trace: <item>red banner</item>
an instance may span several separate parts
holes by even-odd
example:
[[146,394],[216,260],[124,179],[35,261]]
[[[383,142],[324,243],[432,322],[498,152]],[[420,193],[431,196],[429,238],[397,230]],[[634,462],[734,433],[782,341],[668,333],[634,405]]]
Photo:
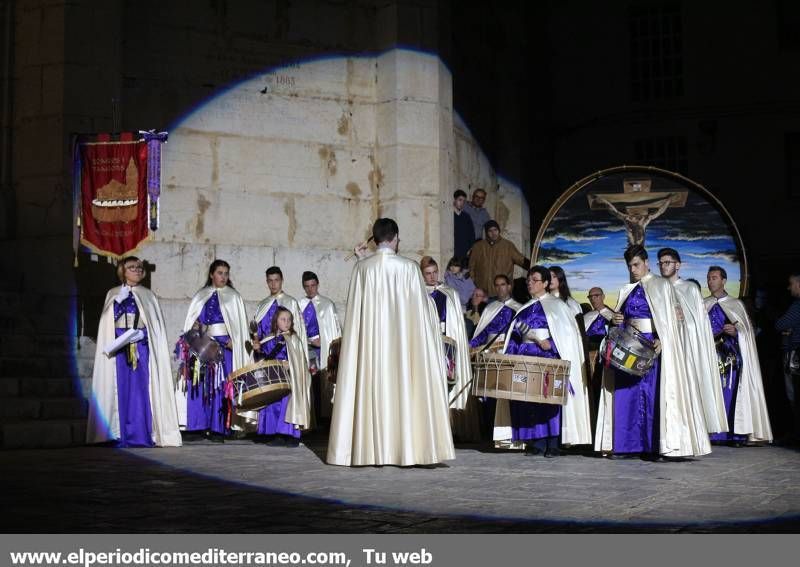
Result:
[[148,235],[148,196],[146,184],[147,172],[147,146],[145,140],[138,140],[133,134],[124,133],[116,141],[106,134],[98,135],[94,141],[79,141],[80,177],[80,223],[81,229],[80,242],[96,253],[116,258],[120,258],[134,251]]

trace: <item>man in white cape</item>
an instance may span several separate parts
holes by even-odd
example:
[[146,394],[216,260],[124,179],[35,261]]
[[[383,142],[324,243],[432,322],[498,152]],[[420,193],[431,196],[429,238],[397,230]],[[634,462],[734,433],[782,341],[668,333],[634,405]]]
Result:
[[308,337],[308,350],[313,377],[317,384],[314,394],[314,403],[317,413],[317,418],[329,418],[331,414],[334,388],[325,376],[330,346],[334,340],[341,337],[341,328],[333,301],[318,293],[319,280],[315,272],[307,271],[302,274],[302,283],[306,296],[299,301],[299,307],[303,317],[304,324]]
[[721,266],[711,266],[708,271],[707,282],[712,295],[704,299],[706,310],[711,321],[712,329],[719,338],[718,342],[720,349],[727,347],[735,354],[737,349],[739,355],[728,365],[724,365],[720,377],[723,388],[729,432],[712,435],[712,441],[727,441],[738,446],[745,441],[752,443],[772,442],[773,438],[765,397],[753,326],[742,302],[728,295],[725,290],[727,272]]
[[640,245],[632,245],[625,251],[625,258],[633,283],[625,285],[620,291],[616,312],[612,319],[615,325],[625,324],[636,329],[649,339],[657,338],[660,354],[654,366],[641,378],[617,371],[612,367],[605,368],[599,403],[595,447],[597,451],[619,455],[641,455],[647,458],[661,456],[679,458],[702,455],[711,452],[707,430],[694,419],[693,409],[701,403],[696,400],[687,375],[678,317],[678,302],[674,289],[667,279],[650,274],[647,251]]
[[[419,269],[415,262],[397,255],[398,227],[392,219],[383,218],[376,221],[373,227],[373,237],[377,246],[376,254],[359,260],[353,270],[350,283],[327,457],[327,463],[348,466],[375,465],[428,465],[455,458],[449,415],[444,355],[439,327]],[[357,247],[357,254],[362,255],[367,248],[365,243]]]
[[450,339],[455,346],[455,350],[452,354],[452,360],[447,364],[454,364],[453,371],[455,382],[448,395],[450,401],[452,430],[455,438],[461,442],[480,442],[480,429],[477,402],[470,393],[472,377],[469,343],[458,293],[455,289],[438,281],[439,274],[438,265],[432,257],[426,256],[419,261],[427,291],[433,301],[442,334]]
[[680,278],[681,259],[678,251],[671,248],[663,248],[658,251],[659,266],[661,275],[672,283],[683,315],[683,321],[681,327],[688,378],[696,389],[702,406],[703,415],[708,433],[725,432],[728,428],[722,391],[719,375],[713,334],[700,291],[700,287],[694,283]]
[[[143,428],[149,425],[151,441],[155,446],[178,446],[182,444],[174,393],[174,382],[171,369],[166,327],[156,296],[148,289],[138,284],[144,275],[139,260],[131,257],[120,262],[120,272],[133,265],[139,269],[137,281],[111,289],[106,296],[99,325],[92,384],[92,398],[90,402],[86,438],[87,444],[122,440],[117,373],[117,356],[125,356],[124,353],[108,356],[104,353],[104,349],[115,340],[115,330],[116,326],[114,305],[132,298],[138,311],[139,327],[146,331],[149,354],[147,362],[149,394],[147,398],[150,408],[151,424],[138,424]],[[127,426],[141,416],[126,416]],[[140,378],[134,371],[132,378]],[[135,349],[140,347],[134,343]]]

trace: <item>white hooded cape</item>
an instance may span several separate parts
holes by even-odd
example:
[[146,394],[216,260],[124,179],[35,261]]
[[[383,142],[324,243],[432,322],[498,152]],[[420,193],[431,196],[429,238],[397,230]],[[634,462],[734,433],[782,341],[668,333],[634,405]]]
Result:
[[739,346],[742,358],[742,363],[734,416],[734,433],[745,435],[753,442],[772,442],[773,436],[766,404],[754,330],[743,303],[739,300],[726,295],[721,298],[708,297],[704,301],[707,312],[718,302],[728,318],[736,327]]
[[[320,358],[318,365],[318,370],[326,370],[330,345],[336,338],[341,338],[341,327],[337,315],[334,303],[326,297],[317,294],[312,300],[307,297],[302,298],[299,303],[301,315],[311,301],[313,304],[319,328],[320,350]],[[334,394],[335,386],[325,378],[324,372],[319,378],[321,382],[320,386],[321,404],[320,411],[323,416],[330,416],[332,409],[332,401]]]
[[449,415],[444,357],[438,319],[417,264],[385,247],[379,247],[374,255],[358,261],[351,274],[327,457],[327,463],[347,466],[370,465],[400,465],[431,464],[455,458]]
[[299,429],[309,429],[311,425],[311,402],[309,395],[311,379],[306,358],[304,345],[297,334],[284,334],[287,347],[287,359],[289,364],[291,393],[285,416],[285,422],[294,424]]
[[[147,330],[150,351],[148,364],[149,378],[149,395],[152,417],[152,440],[156,446],[178,446],[182,445],[174,392],[174,381],[172,376],[166,327],[158,301],[152,291],[142,286],[132,286],[131,291],[140,314],[140,319]],[[106,297],[99,325],[92,385],[92,398],[90,402],[86,443],[97,443],[120,439],[120,430],[115,356],[107,357],[102,349],[115,338],[114,300],[122,287],[118,286],[110,290]]]
[[[307,345],[307,336],[305,325],[301,310],[299,304],[295,298],[282,291],[277,294],[270,296],[261,301],[257,307],[253,320],[258,323],[262,320],[272,306],[273,302],[277,302],[279,306],[287,308],[292,313],[294,327],[296,334],[300,337],[302,344]],[[307,361],[309,357],[306,346],[304,350]]]
[[728,426],[719,374],[713,334],[708,316],[698,287],[691,282],[679,279],[673,285],[684,315],[684,321],[681,327],[687,368],[687,376],[697,389],[701,401],[708,432],[727,432]]
[[[232,367],[231,371],[235,371],[249,364],[252,360],[246,349],[245,343],[249,338],[249,331],[244,303],[239,292],[229,286],[218,288],[211,286],[206,286],[197,291],[191,301],[183,327],[182,332],[184,333],[190,330],[200,315],[205,304],[214,292],[217,292],[221,311],[228,335],[231,339],[232,347]],[[181,425],[185,425],[187,417],[187,404],[186,393],[183,388],[179,386],[175,393],[180,421]]]
[[[662,346],[660,358],[659,393],[660,404],[659,409],[659,454],[672,457],[696,456],[710,453],[711,449],[700,400],[696,398],[694,390],[690,386],[687,376],[679,324],[675,308],[679,304],[673,286],[668,280],[648,273],[638,283],[628,284],[621,289],[616,311],[620,311],[626,299],[637,285],[642,285],[652,314],[654,327]],[[604,370],[598,411],[595,450],[607,452],[613,450],[613,428],[614,368],[610,367]]]
[[[566,404],[562,407],[561,430],[561,442],[565,445],[591,444],[592,438],[589,403],[588,382],[585,372],[584,351],[581,336],[573,310],[563,301],[547,293],[539,298],[534,298],[519,308],[518,313],[539,301],[546,316],[551,336],[558,350],[561,360],[570,360],[570,392]],[[509,440],[511,436],[510,412],[507,400],[497,400],[494,439],[500,441]]]
[[[512,298],[508,298],[505,302],[501,301],[494,301],[486,306],[482,314],[474,332],[472,337],[477,337],[494,319],[501,311],[503,307],[510,307],[515,314],[520,308],[521,304],[516,301]],[[498,341],[502,339],[498,337]]]

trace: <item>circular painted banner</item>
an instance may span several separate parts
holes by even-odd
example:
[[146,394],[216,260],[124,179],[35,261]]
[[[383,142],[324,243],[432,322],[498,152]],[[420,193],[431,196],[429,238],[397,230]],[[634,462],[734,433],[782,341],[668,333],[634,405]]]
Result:
[[630,281],[623,253],[630,243],[643,244],[648,252],[651,271],[659,275],[657,252],[666,247],[675,249],[681,256],[680,278],[698,280],[704,296],[708,295],[706,280],[708,268],[713,265],[725,268],[728,277],[726,289],[735,298],[747,292],[747,262],[739,231],[723,204],[702,186],[679,174],[652,167],[622,166],[600,171],[577,182],[564,193],[549,211],[537,235],[533,255],[537,262],[548,266],[559,265],[565,270],[572,294],[580,303],[588,303],[586,294],[593,286],[604,289],[608,305],[614,306],[620,287]]

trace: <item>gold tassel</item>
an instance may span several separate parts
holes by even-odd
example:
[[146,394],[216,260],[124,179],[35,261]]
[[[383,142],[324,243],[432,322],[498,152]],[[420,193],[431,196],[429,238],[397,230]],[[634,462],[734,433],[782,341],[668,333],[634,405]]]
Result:
[[136,343],[129,343],[129,360],[134,371],[137,369],[138,361],[138,355],[136,347]]
[[196,387],[199,381],[200,367],[200,363],[198,359],[195,359],[193,368],[193,372],[192,383],[194,387]]

